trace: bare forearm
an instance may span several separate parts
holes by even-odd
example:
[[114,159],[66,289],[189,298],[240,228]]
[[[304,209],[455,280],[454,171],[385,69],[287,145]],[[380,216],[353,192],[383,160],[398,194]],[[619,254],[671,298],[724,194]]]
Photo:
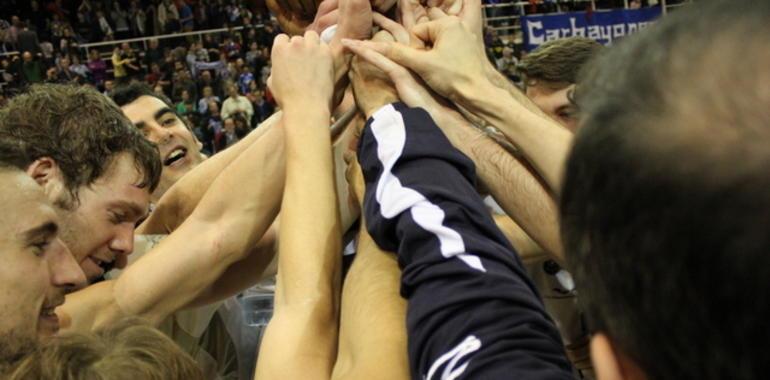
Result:
[[[278,290],[281,294],[281,305],[301,304],[310,296],[332,293],[337,281],[332,281],[339,260],[340,244],[340,228],[333,174],[333,164],[328,124],[329,116],[328,109],[302,111],[286,115],[286,152],[287,156],[286,177],[286,186],[282,207],[282,226],[280,233],[280,250]],[[287,123],[297,123],[293,127]],[[305,126],[297,128],[300,123]]]
[[527,166],[479,130],[471,126],[457,113],[447,110],[438,117],[437,123],[455,146],[475,162],[479,179],[510,217],[516,221],[536,242],[558,258],[562,258],[562,250],[559,236],[557,207],[551,195],[535,174],[530,171]]
[[545,181],[553,192],[558,194],[560,190],[564,163],[572,143],[573,134],[549,118],[541,116],[531,111],[511,96],[506,90],[490,85],[485,85],[471,92],[467,101],[468,109],[499,129],[520,151]]
[[287,147],[286,186],[282,207],[282,227],[279,232],[280,248],[274,315],[264,336],[255,378],[262,379],[274,379],[293,378],[326,379],[330,377],[336,352],[337,336],[340,247],[340,231],[332,173],[333,169],[330,138],[328,129],[329,109],[312,110],[312,106],[300,112],[286,110],[285,122],[287,127],[286,140]]
[[271,269],[277,259],[278,241],[277,233],[278,229],[278,222],[275,222],[262,237],[255,247],[250,249],[247,257],[230,265],[216,281],[186,307],[192,307],[205,305],[228,298],[246,289],[275,274],[275,269]]
[[215,281],[233,263],[244,258],[265,232],[278,213],[284,181],[283,129],[278,126],[265,132],[264,136],[226,167],[202,198],[199,206],[185,222],[158,246],[128,268],[116,282],[114,296],[121,309],[130,315],[137,315],[157,320],[161,319],[188,304]]

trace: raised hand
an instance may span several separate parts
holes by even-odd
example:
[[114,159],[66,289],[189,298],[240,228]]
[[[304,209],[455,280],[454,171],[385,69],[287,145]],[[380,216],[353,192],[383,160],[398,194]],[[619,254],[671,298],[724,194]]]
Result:
[[[349,75],[358,108],[362,112],[368,117],[381,107],[399,100],[396,90],[393,85],[387,74],[371,63],[364,59],[355,56],[352,62]],[[381,31],[373,37],[373,41],[393,41],[393,37],[387,31]]]
[[333,68],[332,57],[329,47],[321,42],[317,33],[310,31],[305,33],[304,37],[295,36],[290,38],[286,35],[282,34],[276,37],[272,51],[272,58],[273,68],[270,80],[270,87],[279,105],[285,110],[292,108],[300,109],[309,103],[322,104],[329,109],[331,105],[331,100],[333,88]]
[[448,16],[436,8],[432,8],[428,11],[432,21],[416,25],[412,30],[412,35],[433,48],[429,50],[420,50],[395,42],[382,42],[343,40],[343,44],[359,55],[368,50],[373,50],[395,62],[414,71],[434,90],[441,95],[455,102],[462,99],[462,94],[469,92],[480,83],[487,80],[485,64],[486,57],[479,45],[480,41],[456,16]]

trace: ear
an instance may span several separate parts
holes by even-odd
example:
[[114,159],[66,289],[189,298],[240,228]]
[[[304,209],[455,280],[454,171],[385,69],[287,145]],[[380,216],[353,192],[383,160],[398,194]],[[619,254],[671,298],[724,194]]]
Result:
[[623,353],[615,346],[607,335],[600,333],[596,333],[591,339],[590,345],[591,351],[591,356],[597,379],[602,380],[644,380],[646,377],[643,372],[628,356]]
[[28,167],[26,171],[28,175],[40,185],[51,199],[59,199],[65,190],[64,179],[59,166],[51,157],[43,157],[36,160],[31,164]]

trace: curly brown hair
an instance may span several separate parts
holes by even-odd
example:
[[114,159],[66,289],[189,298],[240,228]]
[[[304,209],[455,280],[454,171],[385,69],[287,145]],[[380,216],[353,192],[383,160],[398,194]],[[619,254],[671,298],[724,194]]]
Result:
[[144,176],[138,187],[146,187],[152,192],[158,184],[162,168],[157,148],[143,137],[110,99],[93,89],[81,86],[50,84],[34,85],[25,93],[15,97],[0,112],[0,161],[5,165],[17,167],[24,170],[37,159],[48,156],[55,161],[63,174],[65,187],[76,201],[79,188],[91,184],[105,173],[116,156],[121,153],[128,153],[133,156],[137,170]]

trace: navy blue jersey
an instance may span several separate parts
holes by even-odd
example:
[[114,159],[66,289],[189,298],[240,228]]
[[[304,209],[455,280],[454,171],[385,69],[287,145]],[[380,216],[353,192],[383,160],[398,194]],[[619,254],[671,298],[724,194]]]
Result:
[[364,213],[368,232],[383,250],[396,252],[402,273],[401,294],[408,300],[407,321],[410,369],[413,379],[565,379],[574,377],[559,334],[543,305],[516,252],[495,224],[474,187],[475,168],[471,160],[455,149],[424,110],[409,108],[399,102],[382,108],[368,120],[359,142],[358,155],[365,179]]

